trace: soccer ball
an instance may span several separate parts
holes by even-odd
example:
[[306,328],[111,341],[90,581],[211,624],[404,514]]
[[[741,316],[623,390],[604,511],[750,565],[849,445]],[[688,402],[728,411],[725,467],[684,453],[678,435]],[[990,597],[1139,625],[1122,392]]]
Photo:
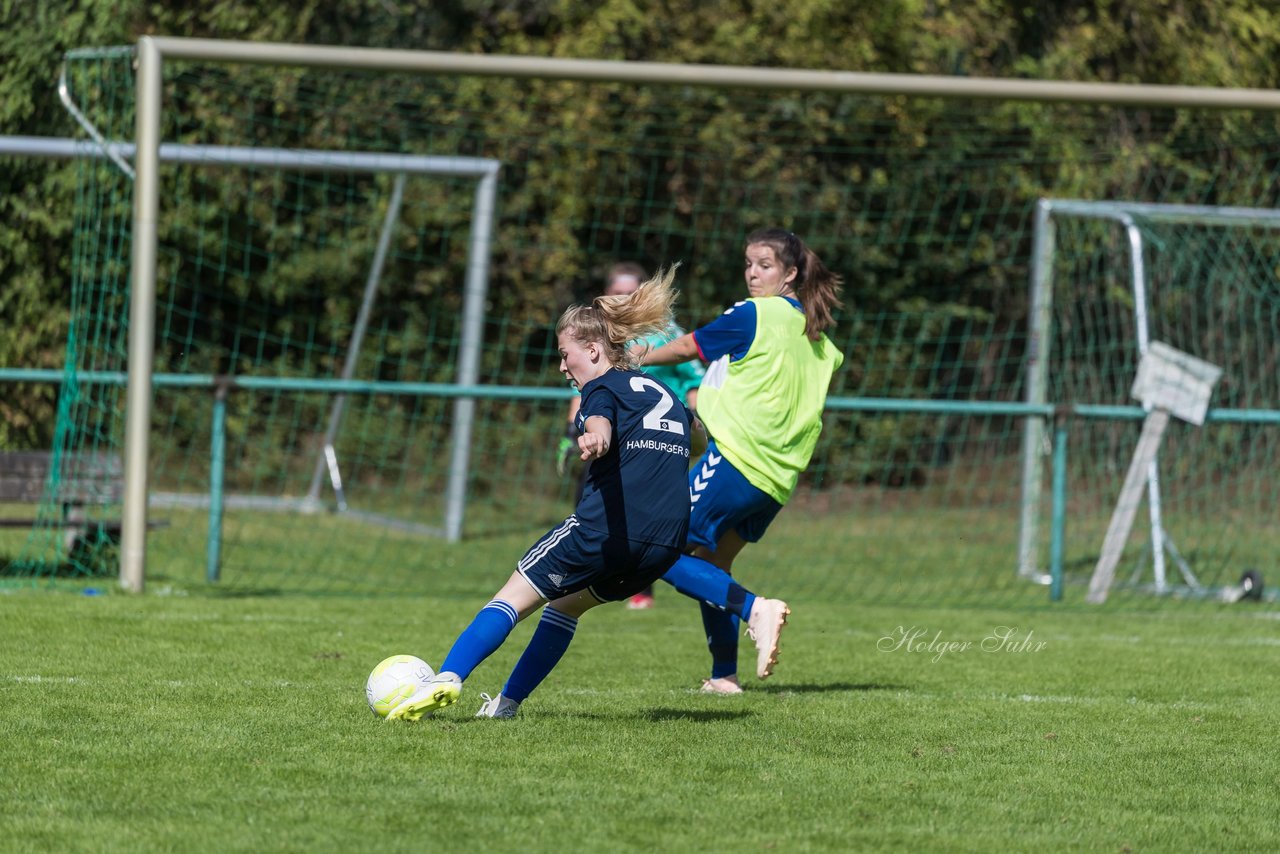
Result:
[[414,693],[435,675],[433,669],[423,660],[411,655],[395,655],[382,660],[370,673],[366,685],[366,695],[369,706],[375,715],[385,718],[389,711]]

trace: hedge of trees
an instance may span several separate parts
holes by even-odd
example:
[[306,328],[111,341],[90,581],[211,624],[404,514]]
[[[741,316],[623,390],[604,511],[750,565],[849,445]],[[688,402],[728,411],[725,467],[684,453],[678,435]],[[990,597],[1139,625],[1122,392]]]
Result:
[[[77,130],[56,96],[56,84],[63,53],[72,48],[131,43],[144,34],[505,54],[843,70],[1260,88],[1274,88],[1280,67],[1280,14],[1270,4],[1248,0],[1083,0],[1079,2],[986,0],[963,3],[914,0],[869,4],[800,0],[770,3],[715,0],[693,4],[624,0],[588,4],[559,0],[460,0],[430,4],[377,0],[297,0],[266,6],[230,0],[196,8],[169,0],[45,0],[39,3],[0,0],[0,134],[71,137]],[[0,367],[61,367],[69,305],[71,215],[76,179],[75,166],[67,161],[3,158],[0,166]],[[45,384],[0,384],[0,447],[46,447],[51,438],[56,387]],[[956,276],[903,275],[884,293],[918,307],[962,301],[995,311],[1022,296],[1025,278],[984,282],[983,287],[956,294]],[[528,304],[553,303],[552,284],[537,284],[541,271],[508,266]],[[498,110],[518,111],[519,89],[488,91]],[[539,178],[550,189],[567,180],[571,164],[550,164]],[[1053,141],[1064,151],[1099,144],[1097,139],[1072,139],[1070,128]],[[945,267],[956,260],[921,258],[918,267]],[[830,131],[837,119],[813,122],[814,132]],[[1147,151],[1143,157],[1159,163],[1163,152]]]

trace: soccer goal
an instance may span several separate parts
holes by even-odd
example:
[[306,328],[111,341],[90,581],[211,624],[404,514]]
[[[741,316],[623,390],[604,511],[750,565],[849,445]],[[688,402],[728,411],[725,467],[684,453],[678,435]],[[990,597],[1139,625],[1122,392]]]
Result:
[[[465,567],[491,572],[572,510],[575,476],[558,476],[554,457],[571,393],[559,375],[553,327],[564,306],[592,298],[612,262],[636,260],[651,270],[680,261],[677,321],[701,327],[742,297],[742,239],[758,227],[792,228],[845,282],[845,305],[830,332],[846,362],[833,381],[819,446],[792,499],[743,569],[769,574],[800,598],[1029,604],[1047,593],[1025,577],[1044,572],[1043,421],[1066,408],[1065,559],[1070,581],[1097,551],[1144,413],[1126,394],[1139,358],[1128,235],[1114,220],[1054,214],[1052,239],[1034,236],[1038,198],[1133,197],[1149,204],[1268,206],[1280,95],[1257,93],[453,54],[145,38],[135,47],[70,54],[66,91],[99,149],[129,154],[78,160],[71,318],[56,440],[64,451],[118,451],[125,461],[121,579],[140,590],[146,565],[164,583],[269,591],[391,592],[409,587],[452,590]],[[1193,436],[1171,425],[1159,452],[1160,529],[1206,586],[1222,568],[1270,551],[1273,538],[1259,513],[1276,494],[1259,472],[1273,470],[1276,315],[1268,229],[1189,227],[1129,210],[1145,250],[1148,336],[1223,367],[1207,423]],[[1030,312],[1027,279],[1044,275],[1046,289]],[[1033,243],[1052,267],[1033,276]],[[1118,564],[1126,577],[1140,560],[1130,550]],[[147,536],[149,513],[168,523]]]
[[[1179,590],[1198,594],[1234,581],[1249,567],[1267,559],[1251,547],[1251,534],[1275,510],[1276,490],[1275,378],[1261,366],[1276,364],[1280,346],[1275,336],[1278,300],[1276,264],[1280,257],[1280,212],[1271,209],[1045,199],[1037,205],[1034,241],[1027,402],[1077,405],[1071,432],[1072,466],[1065,519],[1079,555],[1103,543],[1098,525],[1110,518],[1141,424],[1131,391],[1153,342],[1161,342],[1221,367],[1222,381],[1207,428],[1175,423],[1167,440],[1145,468],[1146,530],[1128,554],[1129,585],[1164,593]],[[1050,451],[1045,417],[1031,416],[1024,422],[1019,574],[1027,579],[1050,581],[1044,560],[1044,462]]]
[[[252,174],[275,171],[287,176],[318,175],[327,182],[333,176],[367,175],[392,181],[376,242],[337,380],[338,387],[352,385],[377,301],[387,260],[398,229],[406,184],[410,177],[458,177],[475,179],[456,382],[460,387],[476,384],[499,163],[482,158],[418,156],[345,151],[172,144],[160,145],[159,162],[166,165]],[[466,478],[474,419],[474,401],[458,398],[454,404],[451,450],[442,521],[435,526],[361,508],[347,501],[336,444],[347,404],[346,393],[334,394],[309,487],[303,496],[297,482],[282,482],[283,493],[225,492],[227,391],[235,384],[230,378],[153,374],[152,382],[174,387],[197,388],[211,386],[214,392],[209,488],[196,493],[150,489],[150,508],[197,508],[210,512],[206,575],[212,581],[219,577],[223,508],[310,513],[331,510],[374,524],[455,541],[459,538],[465,513]],[[108,141],[76,105],[63,72],[59,90],[65,105],[94,142],[13,137],[0,139],[0,152],[30,157],[107,161],[129,180],[134,179],[134,144]],[[121,385],[126,378],[122,372],[80,374],[71,363],[72,377],[68,398],[79,399],[79,384]],[[55,466],[48,489],[54,496],[61,491],[61,467]],[[327,284],[340,295],[354,268]],[[51,529],[42,539],[46,547],[68,540]],[[331,501],[323,492],[326,482],[332,491]],[[110,447],[110,434],[100,439]]]
[[[385,153],[167,144],[158,147],[158,162],[206,169],[241,170],[246,174],[278,173],[281,181],[301,183],[300,175],[316,175],[329,187],[366,175],[381,179],[379,187],[391,183],[350,335],[346,343],[336,387],[354,385],[353,381],[399,221],[408,177],[469,178],[475,181],[467,241],[468,250],[454,383],[463,387],[476,384],[499,163],[483,158],[414,156]],[[225,461],[226,395],[230,383],[213,378],[215,394],[212,433],[214,471],[208,493],[184,493],[150,489],[149,507],[208,508],[211,512],[208,576],[217,578],[222,507],[315,512],[325,506],[321,493],[326,474],[333,493],[333,509],[369,522],[456,540],[460,537],[465,511],[465,494],[474,416],[474,400],[466,398],[455,399],[450,440],[450,457],[441,524],[433,526],[405,520],[394,515],[356,508],[347,501],[335,446],[348,398],[341,391],[333,396],[313,475],[305,494],[224,493],[225,473],[218,469]],[[145,363],[154,357],[146,343],[154,337],[143,322],[133,324],[131,354]],[[100,152],[126,171],[135,146],[104,143]],[[154,306],[156,294],[135,290],[131,307],[135,317],[148,317],[143,304]],[[329,289],[341,292],[351,279],[352,266],[330,280]],[[176,376],[150,376],[149,382],[202,385]],[[147,378],[137,378],[143,386],[132,393],[150,398]],[[259,388],[291,385],[286,381],[258,383]],[[351,225],[356,231],[372,230],[358,220]],[[85,130],[100,138],[97,129],[88,124]],[[135,454],[145,458],[147,451],[135,448]],[[332,231],[325,239],[335,241]]]

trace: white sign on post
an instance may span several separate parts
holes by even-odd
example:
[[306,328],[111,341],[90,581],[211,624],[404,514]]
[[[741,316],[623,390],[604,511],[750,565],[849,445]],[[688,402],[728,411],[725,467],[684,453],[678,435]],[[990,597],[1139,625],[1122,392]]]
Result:
[[1098,564],[1091,579],[1086,600],[1091,603],[1105,602],[1122,551],[1131,529],[1146,475],[1157,454],[1170,415],[1198,426],[1203,424],[1212,392],[1222,373],[1219,367],[1159,342],[1151,342],[1141,360],[1131,394],[1142,402],[1148,413],[1105,538]]
[[1160,342],[1151,342],[1139,365],[1131,395],[1150,409],[1164,409],[1175,417],[1198,426],[1203,424],[1212,392],[1223,371],[1217,366],[1192,356]]

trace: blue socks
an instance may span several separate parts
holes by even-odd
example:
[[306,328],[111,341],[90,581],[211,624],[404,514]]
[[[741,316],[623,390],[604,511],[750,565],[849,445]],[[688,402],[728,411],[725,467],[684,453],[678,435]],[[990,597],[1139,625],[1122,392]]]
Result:
[[741,621],[749,618],[756,596],[734,581],[731,575],[707,561],[690,555],[682,555],[662,578],[682,593],[700,601],[702,617],[712,661],[711,679],[725,678],[737,674],[738,636]]
[[727,612],[741,619],[747,619],[756,596],[736,583],[728,573],[705,560],[689,555],[682,555],[663,576],[663,580],[671,584],[680,592]]
[[740,621],[738,617],[725,611],[720,610],[704,602],[700,603],[703,623],[706,633],[708,646],[713,660],[711,678],[715,679],[728,677],[736,674],[738,667],[738,640]]
[[509,603],[496,599],[491,601],[481,609],[471,623],[457,638],[441,666],[438,672],[454,672],[464,681],[479,664],[502,645],[517,622],[517,612]]
[[[526,649],[517,663],[502,692],[504,697],[521,703],[546,677],[562,658],[575,634],[578,620],[548,607],[543,609],[542,617]],[[517,623],[517,612],[508,602],[494,599],[481,609],[471,623],[457,638],[440,668],[440,672],[453,672],[465,681],[476,667],[501,646]]]
[[502,691],[503,696],[516,702],[523,702],[559,662],[573,638],[579,621],[575,618],[547,607],[543,611],[540,621],[527,647],[513,670]]

